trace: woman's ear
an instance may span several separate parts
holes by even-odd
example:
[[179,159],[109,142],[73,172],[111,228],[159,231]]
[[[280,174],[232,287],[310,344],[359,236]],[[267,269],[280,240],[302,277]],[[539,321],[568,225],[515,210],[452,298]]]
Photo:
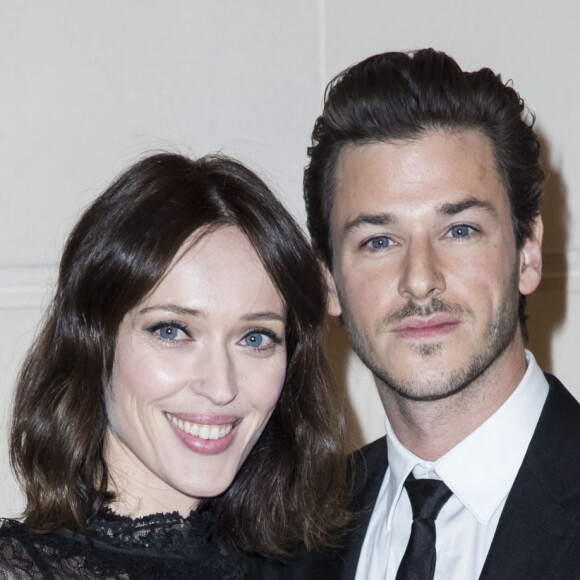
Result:
[[335,283],[333,276],[329,269],[326,265],[321,263],[321,267],[323,272],[327,287],[326,306],[327,313],[331,316],[337,317],[342,314]]
[[532,227],[531,236],[525,239],[523,244],[519,251],[520,261],[519,284],[519,290],[521,294],[528,295],[535,291],[541,281],[542,269],[542,255],[541,251],[542,247],[543,228],[543,224],[540,214],[533,220]]

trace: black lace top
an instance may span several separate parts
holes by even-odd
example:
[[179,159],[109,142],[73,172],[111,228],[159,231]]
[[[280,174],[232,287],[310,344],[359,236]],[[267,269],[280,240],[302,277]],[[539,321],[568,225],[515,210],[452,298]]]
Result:
[[89,523],[88,529],[91,540],[67,530],[52,534],[32,534],[24,524],[14,520],[0,519],[0,580],[43,579],[59,580],[82,579],[166,579],[239,580],[247,578],[243,556],[210,540],[211,514],[192,512],[186,519],[177,514],[157,514],[134,520],[126,517],[120,517],[108,511]]

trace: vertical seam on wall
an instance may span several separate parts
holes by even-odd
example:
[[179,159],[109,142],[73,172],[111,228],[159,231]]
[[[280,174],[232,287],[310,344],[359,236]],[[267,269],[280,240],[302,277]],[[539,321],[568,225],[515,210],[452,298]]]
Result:
[[318,0],[318,17],[319,39],[319,73],[320,93],[323,98],[326,85],[327,73],[327,64],[326,60],[327,56],[326,45],[326,0]]

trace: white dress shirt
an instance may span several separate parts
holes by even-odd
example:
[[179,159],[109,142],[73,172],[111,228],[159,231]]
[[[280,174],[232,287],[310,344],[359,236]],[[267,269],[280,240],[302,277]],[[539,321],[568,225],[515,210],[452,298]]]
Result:
[[504,404],[472,433],[435,462],[424,461],[405,448],[396,437],[387,418],[386,423],[389,467],[386,472],[370,521],[357,568],[356,580],[394,580],[410,536],[412,520],[412,511],[404,483],[410,472],[417,478],[433,478],[443,480],[454,494],[442,508],[436,521],[436,559],[435,580],[477,580],[481,572],[502,511],[533,434],[547,396],[549,387],[532,354],[526,350],[527,370],[520,384]]

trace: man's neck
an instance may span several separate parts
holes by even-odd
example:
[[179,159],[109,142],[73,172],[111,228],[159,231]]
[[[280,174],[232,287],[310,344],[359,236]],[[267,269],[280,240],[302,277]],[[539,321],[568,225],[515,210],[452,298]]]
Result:
[[391,426],[398,439],[406,448],[419,457],[428,461],[434,461],[446,453],[486,421],[510,396],[518,386],[526,371],[525,355],[522,348],[520,357],[509,356],[504,357],[491,367],[482,375],[462,390],[448,397],[434,401],[417,401],[404,398],[384,384],[377,384],[381,398]]

